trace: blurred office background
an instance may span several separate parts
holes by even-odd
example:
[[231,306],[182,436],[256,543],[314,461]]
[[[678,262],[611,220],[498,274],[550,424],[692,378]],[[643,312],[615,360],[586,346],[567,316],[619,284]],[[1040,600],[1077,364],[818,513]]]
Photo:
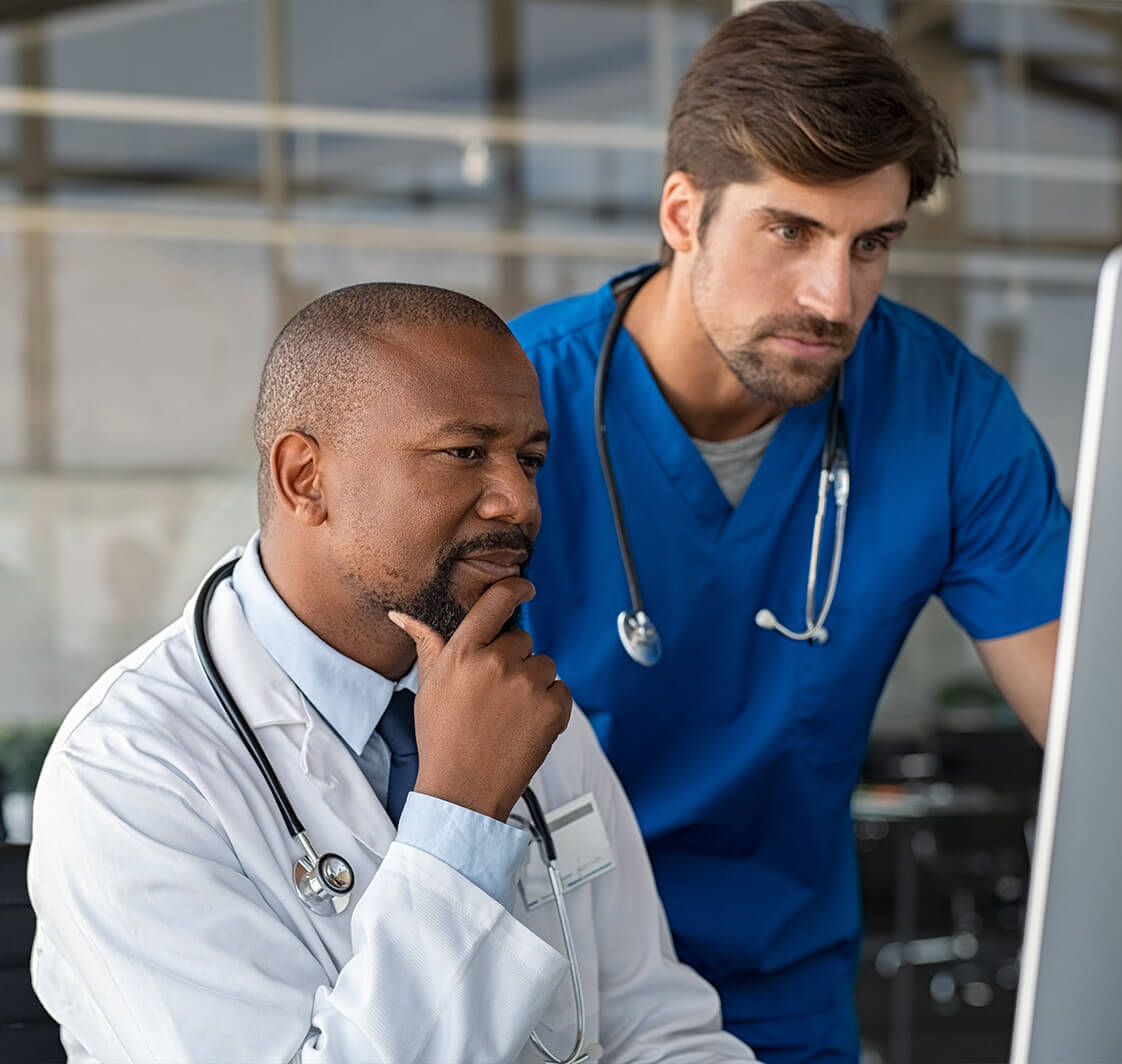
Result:
[[[404,279],[460,288],[508,314],[598,284],[615,272],[656,255],[663,124],[678,77],[713,27],[739,5],[722,0],[3,0],[0,4],[0,670],[0,724],[10,748],[36,746],[29,727],[54,723],[107,665],[177,615],[209,563],[256,527],[251,418],[260,366],[273,336],[292,312],[324,291],[361,280]],[[1122,2],[1114,0],[848,0],[835,5],[886,31],[947,111],[960,143],[963,175],[920,209],[894,258],[886,293],[933,315],[1006,374],[1053,452],[1065,498],[1073,486],[1098,265],[1122,234]],[[997,1061],[1010,1016],[1025,847],[1022,831],[1038,764],[989,688],[968,644],[936,603],[922,615],[885,693],[876,728],[869,797],[856,819],[871,905],[862,1010],[871,1060]],[[982,932],[1001,924],[1013,946],[985,965]],[[962,1049],[926,1049],[942,1021],[965,1034]],[[983,831],[946,844],[937,829],[950,820]],[[979,779],[999,763],[1017,767],[1003,789]],[[916,887],[943,877],[946,889],[933,900]],[[1012,816],[999,838],[987,835],[1002,809]]]

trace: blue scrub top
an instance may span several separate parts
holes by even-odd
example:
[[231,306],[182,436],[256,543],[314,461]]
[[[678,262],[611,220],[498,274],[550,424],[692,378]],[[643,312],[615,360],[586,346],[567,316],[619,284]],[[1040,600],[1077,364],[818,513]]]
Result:
[[[1059,616],[1069,523],[1049,455],[1004,378],[925,316],[879,299],[847,364],[844,401],[853,482],[840,576],[826,645],[800,644],[754,626],[755,612],[767,606],[787,625],[802,630],[809,556],[829,398],[786,412],[741,503],[733,509],[663,397],[634,341],[622,330],[611,366],[605,408],[608,441],[647,611],[660,629],[665,655],[653,669],[632,663],[617,640],[616,618],[629,596],[595,444],[592,389],[598,352],[615,303],[607,286],[533,310],[511,325],[538,372],[553,443],[538,482],[545,517],[529,573],[538,591],[527,612],[536,647],[550,655],[589,718],[634,804],[680,955],[720,988],[727,1024],[853,1008],[850,990],[860,935],[859,897],[850,808],[878,695],[907,632],[928,598],[935,593],[972,638],[987,640],[1041,625]],[[824,593],[833,543],[833,501],[827,511],[819,571],[819,602]]]

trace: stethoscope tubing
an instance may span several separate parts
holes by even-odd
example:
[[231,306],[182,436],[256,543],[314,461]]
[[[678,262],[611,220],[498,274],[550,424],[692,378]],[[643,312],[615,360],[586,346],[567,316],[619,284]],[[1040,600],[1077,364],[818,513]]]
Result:
[[[846,425],[843,406],[844,365],[834,386],[821,460],[818,496],[807,584],[806,611],[806,630],[800,633],[785,627],[768,608],[759,610],[755,617],[758,626],[776,631],[795,642],[824,643],[828,637],[825,623],[833,602],[839,576],[850,484]],[[602,341],[597,361],[593,398],[595,435],[602,474],[607,490],[621,558],[632,604],[632,613],[652,632],[658,632],[644,610],[643,599],[614,469],[609,451],[604,410],[609,370],[626,313],[638,292],[661,267],[653,264],[624,279],[614,289],[616,302]],[[816,612],[817,569],[828,486],[833,483],[836,512],[834,545],[826,595],[821,610]],[[654,665],[661,655],[661,646],[652,660],[641,660],[630,645],[620,614],[620,639],[629,656],[645,665]]]
[[246,721],[218,670],[211,651],[206,625],[210,603],[218,584],[230,577],[238,559],[232,559],[218,567],[208,576],[197,596],[194,611],[194,635],[199,661],[227,717],[265,780],[290,835],[297,840],[306,835],[303,826],[256,736]]
[[608,375],[618,337],[627,311],[641,288],[658,270],[659,266],[651,266],[636,275],[617,301],[607,328],[597,365],[594,383],[594,413],[595,433],[599,459],[609,498],[618,543],[632,604],[632,611],[636,614],[644,613],[643,600],[622,508],[619,490],[609,452],[604,407]]
[[[257,738],[245,719],[217,667],[212,654],[206,628],[206,619],[216,586],[231,576],[238,559],[232,559],[216,568],[206,579],[197,596],[193,615],[196,650],[202,668],[217,696],[227,717],[265,780],[288,830],[292,838],[306,837],[305,829]],[[551,832],[539,801],[531,788],[527,787],[522,796],[529,812],[531,822],[543,845],[548,862],[555,862],[557,856]]]
[[[347,895],[353,885],[353,873],[346,861],[332,854],[319,855],[308,840],[305,830],[271,764],[222,677],[213,657],[206,626],[210,604],[217,586],[231,576],[238,559],[232,559],[219,566],[208,575],[196,598],[193,614],[194,639],[199,662],[233,728],[265,780],[288,831],[305,852],[308,872],[316,871],[322,885],[318,890],[319,900],[329,895]],[[527,786],[522,796],[528,810],[534,838],[542,848],[553,895],[556,902],[563,940],[570,968],[570,977],[577,1023],[573,1047],[567,1055],[559,1056],[550,1051],[535,1032],[531,1032],[531,1042],[548,1064],[578,1064],[588,1058],[584,1051],[586,1015],[575,942],[563,896],[564,891],[557,865],[557,852],[542,806],[531,788]],[[338,859],[345,866],[349,882],[345,889],[332,889],[319,866],[328,858]],[[326,914],[339,909],[317,908],[298,888],[298,893],[312,911]]]

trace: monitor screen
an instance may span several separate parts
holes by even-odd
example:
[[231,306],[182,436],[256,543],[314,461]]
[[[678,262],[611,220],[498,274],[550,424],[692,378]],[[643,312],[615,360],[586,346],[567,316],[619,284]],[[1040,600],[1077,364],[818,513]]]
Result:
[[1012,1064],[1105,1064],[1122,1061],[1122,994],[1118,983],[1122,951],[1122,649],[1119,638],[1122,618],[1122,251],[1120,247],[1107,258],[1100,275],[1083,421],[1048,736],[1046,744],[1013,1041]]

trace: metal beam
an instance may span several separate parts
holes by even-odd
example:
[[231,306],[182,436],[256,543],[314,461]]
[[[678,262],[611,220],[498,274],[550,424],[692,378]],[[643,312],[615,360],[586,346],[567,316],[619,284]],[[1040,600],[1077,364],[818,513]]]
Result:
[[[661,127],[599,122],[561,121],[500,116],[476,116],[285,105],[148,95],[65,91],[0,86],[0,113],[5,113],[153,124],[265,130],[272,129],[451,143],[462,146],[478,140],[491,144],[542,144],[616,150],[636,150],[662,154],[665,134]],[[1122,162],[1110,157],[965,149],[959,153],[963,172],[1030,178],[1056,179],[1095,184],[1122,182]]]
[[[129,210],[108,210],[58,206],[0,205],[0,231],[34,232],[119,239],[161,240],[265,246],[321,246],[409,251],[413,253],[523,256],[627,262],[653,257],[657,252],[656,234],[548,233],[523,230],[486,230],[426,225],[393,225],[311,222]],[[1077,251],[1034,254],[1022,249],[977,247],[967,250],[904,248],[893,251],[889,276],[965,278],[980,281],[1018,281],[1064,287],[1095,287],[1103,255]]]
[[[20,242],[24,285],[23,346],[26,422],[25,460],[28,467],[37,470],[48,469],[54,461],[53,404],[53,363],[50,296],[50,240],[45,230],[23,229]],[[16,159],[17,185],[22,203],[33,209],[45,201],[49,185],[48,137],[45,119],[40,115],[23,113],[17,124]],[[43,29],[40,23],[27,22],[16,31],[16,76],[23,86],[41,87],[47,80],[47,60]]]
[[46,19],[52,16],[83,9],[98,7],[119,7],[126,3],[136,3],[142,0],[113,0],[112,4],[103,0],[0,0],[0,24],[15,23]]

